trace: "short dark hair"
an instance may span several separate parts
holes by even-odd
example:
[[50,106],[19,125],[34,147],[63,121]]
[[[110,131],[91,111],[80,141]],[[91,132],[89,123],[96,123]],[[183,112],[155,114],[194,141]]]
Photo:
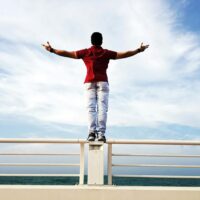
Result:
[[95,33],[92,33],[91,38],[91,43],[94,45],[102,45],[103,38],[101,33],[97,32],[93,32]]

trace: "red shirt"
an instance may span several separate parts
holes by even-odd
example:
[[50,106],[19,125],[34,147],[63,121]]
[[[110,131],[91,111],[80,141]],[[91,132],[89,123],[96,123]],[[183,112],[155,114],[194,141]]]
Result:
[[93,46],[87,49],[83,49],[78,51],[76,51],[77,58],[79,58],[83,59],[87,69],[87,72],[86,77],[84,83],[91,82],[103,81],[108,82],[108,79],[106,71],[107,71],[108,65],[110,59],[115,59],[117,54],[117,52],[104,49],[100,46]]

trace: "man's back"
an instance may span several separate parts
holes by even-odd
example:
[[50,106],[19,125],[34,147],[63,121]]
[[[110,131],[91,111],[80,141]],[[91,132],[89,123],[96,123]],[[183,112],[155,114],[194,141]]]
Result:
[[76,51],[77,58],[83,59],[87,69],[87,74],[84,83],[91,82],[100,81],[104,81],[108,82],[108,78],[106,72],[108,65],[110,59],[115,59],[117,55],[117,52],[104,49],[100,46],[93,46],[87,49],[83,49],[78,51]]

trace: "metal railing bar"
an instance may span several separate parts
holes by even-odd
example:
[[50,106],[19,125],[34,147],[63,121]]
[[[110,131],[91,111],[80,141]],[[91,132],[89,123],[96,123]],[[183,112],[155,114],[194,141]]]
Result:
[[[110,177],[108,183],[110,186],[112,183],[112,177],[134,177],[155,178],[183,178],[187,179],[188,178],[192,178],[199,179],[200,177],[200,176],[185,176],[181,175],[179,176],[175,175],[175,176],[171,175],[167,176],[168,175],[128,175],[112,174],[112,167],[149,167],[170,168],[180,168],[178,169],[185,168],[200,168],[200,165],[190,165],[180,164],[176,165],[172,164],[120,164],[112,163],[111,161],[111,170],[108,170],[108,177]],[[146,145],[160,145],[164,146],[169,145],[178,145],[180,146],[189,145],[191,146],[200,145],[200,141],[186,140],[108,140],[107,143],[109,147],[109,145],[118,144],[122,144],[127,145],[125,144]],[[165,158],[166,157],[187,158],[200,158],[200,155],[182,154],[177,154],[179,153],[174,154],[170,154],[170,152],[165,153],[161,154],[153,153],[149,154],[143,153],[112,153],[112,151],[108,151],[108,153],[111,158],[112,161],[112,157],[118,156],[119,157],[127,156],[148,157],[161,157]]]
[[188,140],[109,140],[105,143],[110,144],[140,144],[157,145],[200,145],[200,141]]
[[62,176],[63,177],[79,177],[79,174],[0,174],[0,178],[2,176],[38,176],[36,177],[41,176],[54,177],[58,176],[58,177]]
[[52,153],[54,154],[48,153],[0,153],[0,156],[5,156],[3,155],[7,156],[14,155],[18,155],[22,156],[21,155],[25,156],[29,156],[29,155],[33,156],[37,155],[42,156],[78,156],[81,154],[77,153],[68,153],[70,154],[66,153]]
[[176,154],[178,155],[163,154],[112,154],[112,156],[136,156],[140,157],[138,156],[145,157],[186,157],[191,158],[189,157],[194,158],[200,158],[200,155],[184,155]]
[[[169,145],[200,145],[200,141],[188,140],[109,140],[105,143],[110,144],[147,144],[164,145],[162,144]],[[0,138],[0,143],[78,143],[88,143],[88,141],[83,139],[56,139],[38,138],[21,138],[23,139],[17,138]]]
[[132,178],[136,177],[135,178],[139,177],[144,178],[142,177],[147,178],[184,178],[184,179],[186,178],[191,179],[189,178],[194,179],[192,178],[197,179],[199,179],[200,177],[200,176],[177,176],[169,175],[171,176],[163,175],[123,175],[117,174],[119,175],[111,175],[114,177],[131,177],[129,178],[134,177]]
[[79,156],[80,160],[78,164],[76,163],[70,164],[72,163],[0,163],[0,167],[6,166],[7,167],[11,166],[12,167],[18,167],[16,166],[23,167],[38,167],[36,166],[45,167],[56,167],[54,166],[61,167],[79,167],[81,171],[77,174],[10,174],[4,173],[0,174],[0,176],[12,176],[10,177],[17,176],[45,176],[54,177],[52,176],[67,177],[78,177],[79,179],[79,184],[84,184],[84,144],[89,142],[88,141],[81,139],[68,139],[56,138],[58,139],[50,138],[52,139],[44,138],[0,138],[0,143],[4,144],[9,143],[13,143],[18,144],[16,143],[31,144],[29,143],[36,144],[78,144],[80,145],[80,149],[79,153],[58,153],[44,152],[36,153],[32,152],[28,153],[18,152],[11,152],[13,151],[7,152],[0,152],[0,156]]
[[88,141],[87,140],[79,139],[55,139],[39,138],[25,138],[27,139],[21,138],[23,139],[15,138],[0,138],[0,143],[62,143],[66,144],[64,143],[71,144],[69,143],[77,144],[84,143],[88,143]]
[[58,164],[52,163],[54,164],[44,163],[0,163],[0,166],[67,166],[65,167],[72,166],[80,166],[80,164]]
[[200,165],[171,165],[155,164],[112,164],[113,167],[163,167],[178,168],[200,168]]

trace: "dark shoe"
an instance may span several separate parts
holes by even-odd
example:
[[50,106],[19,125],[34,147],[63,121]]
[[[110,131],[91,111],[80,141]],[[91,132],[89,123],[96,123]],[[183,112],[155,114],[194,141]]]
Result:
[[90,133],[88,136],[87,140],[90,141],[95,141],[96,135],[95,133]]
[[100,134],[98,136],[98,141],[103,141],[105,144],[106,140],[106,137],[104,135]]

